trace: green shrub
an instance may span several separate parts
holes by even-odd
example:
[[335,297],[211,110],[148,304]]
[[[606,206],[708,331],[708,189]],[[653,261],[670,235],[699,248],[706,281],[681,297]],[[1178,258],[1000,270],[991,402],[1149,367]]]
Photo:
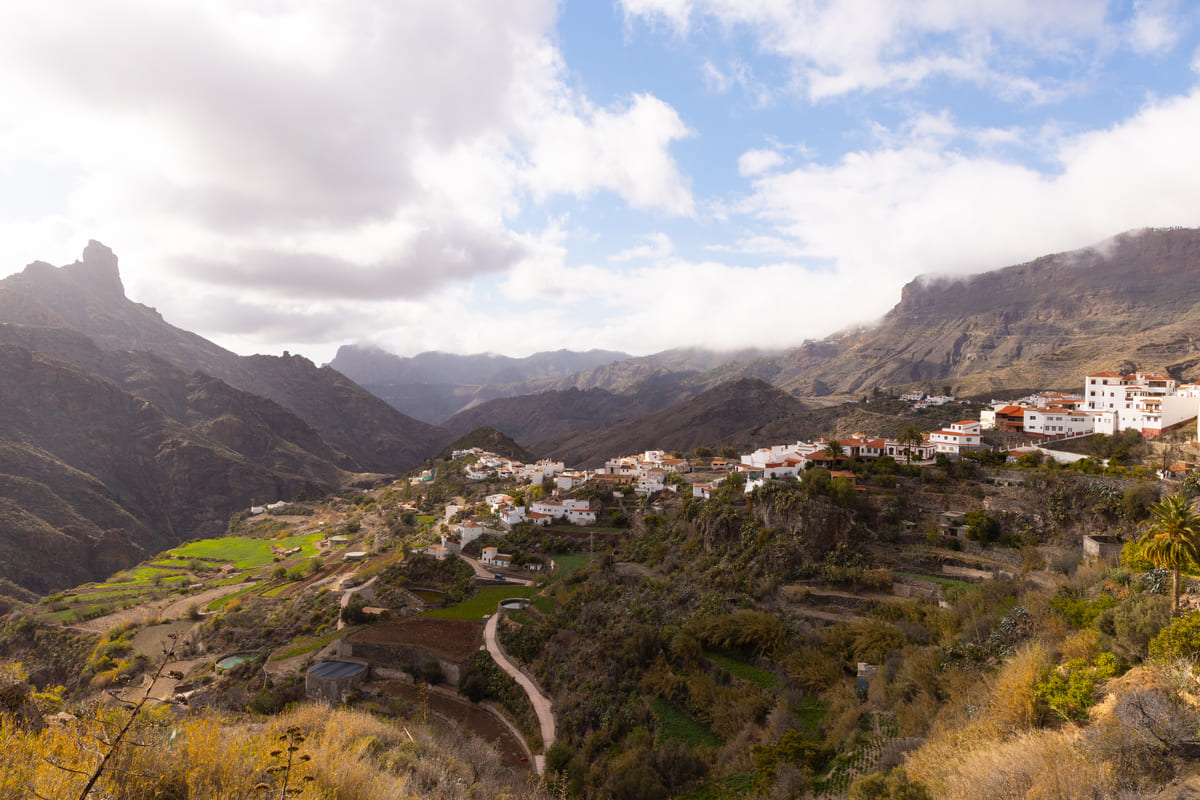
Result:
[[1156,661],[1164,662],[1182,659],[1193,659],[1200,656],[1200,612],[1192,612],[1174,620],[1149,642],[1149,656]]
[[1033,694],[1050,709],[1065,720],[1078,720],[1087,718],[1087,710],[1093,704],[1096,682],[1117,675],[1120,665],[1112,653],[1100,653],[1091,664],[1083,659],[1073,659],[1046,674],[1034,687]]

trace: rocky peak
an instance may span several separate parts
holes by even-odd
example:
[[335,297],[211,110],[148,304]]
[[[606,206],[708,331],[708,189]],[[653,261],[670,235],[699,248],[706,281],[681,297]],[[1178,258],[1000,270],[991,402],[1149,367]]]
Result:
[[71,276],[89,289],[111,296],[124,298],[125,294],[118,267],[118,258],[110,248],[95,240],[89,240],[80,260],[64,268]]

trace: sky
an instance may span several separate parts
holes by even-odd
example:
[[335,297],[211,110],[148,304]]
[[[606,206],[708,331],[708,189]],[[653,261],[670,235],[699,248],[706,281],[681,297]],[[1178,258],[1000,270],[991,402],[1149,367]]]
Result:
[[1200,225],[1200,5],[1191,0],[503,0],[204,0],[107,0],[103,3],[0,1],[0,277],[34,262],[72,263],[92,238],[116,251],[128,297],[158,309],[167,320],[242,354],[292,351],[326,363],[344,343],[372,344],[404,356],[430,350],[522,356],[541,350],[607,348],[642,355],[676,347],[783,348],[880,319],[918,275],[966,275],[1100,243],[1123,230]]

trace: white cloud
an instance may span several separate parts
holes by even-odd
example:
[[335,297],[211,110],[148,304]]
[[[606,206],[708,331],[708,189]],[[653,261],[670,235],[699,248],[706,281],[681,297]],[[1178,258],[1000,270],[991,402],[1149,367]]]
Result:
[[1134,12],[1129,26],[1128,37],[1129,45],[1136,53],[1163,53],[1174,49],[1180,38],[1179,23],[1174,3],[1151,0],[1140,0],[1134,3]]
[[1009,62],[1013,51],[1037,53],[1040,58],[1071,57],[1081,43],[1107,35],[1105,4],[1094,0],[1067,0],[1051,3],[1030,0],[922,0],[900,3],[889,0],[849,0],[815,3],[804,0],[764,0],[752,4],[736,0],[696,0],[687,4],[670,0],[621,0],[627,18],[669,22],[681,35],[696,27],[697,20],[711,20],[730,31],[744,30],[756,37],[760,50],[792,62],[797,88],[814,101],[849,93],[886,88],[911,88],[937,75],[994,86],[1039,100],[1052,89],[1013,72]]
[[34,258],[67,263],[91,237],[116,249],[131,296],[181,313],[172,320],[186,327],[235,322],[165,296],[192,285],[214,299],[223,292],[244,307],[259,289],[272,289],[264,311],[303,313],[316,296],[349,298],[430,297],[444,284],[505,271],[529,256],[530,243],[512,224],[533,203],[610,191],[634,209],[669,215],[692,215],[694,200],[670,147],[692,133],[670,105],[645,92],[601,108],[573,89],[555,42],[556,0],[479,4],[465,0],[354,3],[248,4],[219,0],[201,4],[121,0],[89,8],[52,1],[9,8],[0,35],[0,105],[20,111],[0,119],[0,179],[0,210],[17,209],[0,217],[0,265],[15,270]]
[[899,287],[918,273],[967,274],[1021,262],[1048,253],[1086,246],[1126,229],[1195,224],[1200,217],[1200,197],[1192,190],[1200,179],[1200,162],[1191,157],[1192,132],[1200,128],[1200,91],[1187,96],[1147,106],[1131,119],[1108,128],[1060,140],[1055,156],[1061,170],[1052,176],[986,155],[969,156],[946,149],[921,135],[923,124],[910,127],[911,139],[848,154],[830,165],[811,163],[794,170],[759,178],[744,210],[769,223],[774,232],[749,241],[747,247],[775,244],[780,252],[790,240],[800,258],[827,260],[842,283],[861,287],[860,320],[878,316],[896,301]]
[[655,233],[644,237],[648,243],[621,251],[608,257],[608,261],[617,263],[633,261],[648,262],[662,262],[674,255],[674,246],[669,237],[663,233]]
[[777,150],[756,149],[747,151],[738,158],[738,173],[744,177],[750,177],[757,176],[774,169],[784,164],[786,160]]

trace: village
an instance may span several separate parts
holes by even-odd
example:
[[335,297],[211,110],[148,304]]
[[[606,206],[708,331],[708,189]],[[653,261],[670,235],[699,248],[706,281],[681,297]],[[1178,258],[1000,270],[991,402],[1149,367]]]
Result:
[[[458,552],[485,533],[499,535],[526,521],[540,527],[561,522],[582,526],[595,525],[602,510],[598,501],[570,496],[581,487],[598,488],[618,499],[629,496],[648,498],[662,491],[680,492],[707,499],[731,475],[741,475],[744,493],[750,493],[770,479],[796,478],[809,468],[830,469],[832,478],[854,478],[853,472],[836,468],[847,461],[887,458],[913,466],[930,466],[942,458],[955,459],[985,450],[984,431],[1022,434],[1029,443],[1003,451],[1010,463],[1027,453],[1040,453],[1073,462],[1083,456],[1057,453],[1042,445],[1072,438],[1134,430],[1151,440],[1196,419],[1200,410],[1200,384],[1182,384],[1171,378],[1139,371],[1124,375],[1106,372],[1087,375],[1079,394],[1047,391],[1010,401],[994,401],[974,419],[964,419],[934,431],[919,431],[910,426],[893,439],[859,434],[841,439],[820,439],[761,447],[747,454],[692,459],[659,450],[613,457],[595,470],[568,469],[562,461],[542,460],[528,465],[476,447],[452,452],[452,459],[468,459],[463,475],[470,481],[494,479],[525,483],[547,490],[547,495],[518,504],[510,494],[499,493],[487,496],[488,518],[455,521],[426,552],[440,559]],[[928,396],[918,390],[899,397],[917,407],[954,403],[956,398],[946,394]],[[513,557],[489,546],[483,550],[482,564],[507,568]],[[428,470],[410,480],[417,486],[432,479]],[[447,522],[463,509],[452,504],[444,510]],[[1167,468],[1164,478],[1185,468]],[[535,561],[530,569],[543,568]]]
[[[364,698],[433,705],[440,714],[498,742],[506,763],[544,775],[561,724],[549,686],[531,675],[529,660],[509,652],[525,631],[545,623],[578,590],[564,587],[572,573],[604,561],[617,579],[658,577],[652,559],[617,550],[641,546],[630,531],[712,498],[746,509],[780,487],[824,483],[841,492],[839,502],[867,504],[870,487],[894,488],[893,471],[919,483],[960,463],[1005,467],[984,501],[982,493],[939,500],[924,492],[905,519],[895,520],[891,543],[911,548],[873,570],[833,568],[833,580],[794,573],[776,600],[778,610],[817,625],[854,624],[865,605],[886,597],[941,603],[973,582],[1014,579],[1035,564],[1074,563],[1092,556],[1112,561],[1121,555],[1121,537],[1097,534],[1038,548],[1014,533],[1003,535],[1004,549],[988,549],[986,539],[971,541],[972,513],[985,521],[1020,513],[1022,468],[1043,459],[1065,463],[1086,457],[1054,449],[1073,437],[1130,432],[1154,440],[1198,418],[1200,387],[1141,372],[1124,375],[1105,372],[1085,376],[1082,392],[1040,392],[1010,401],[963,405],[978,415],[923,430],[909,421],[888,437],[859,433],[737,450],[699,447],[689,454],[658,449],[611,457],[591,469],[569,468],[563,460],[543,459],[527,463],[477,446],[453,449],[414,474],[386,486],[313,504],[280,500],[250,506],[227,538],[182,545],[129,575],[48,600],[43,615],[97,634],[133,625],[190,632],[185,652],[171,664],[172,676],[148,683],[158,697],[200,707],[233,681],[267,682],[258,697],[286,697],[280,686],[333,706]],[[276,642],[255,633],[272,597],[313,609],[309,625]],[[503,703],[473,703],[481,650],[520,687]],[[151,601],[91,618],[82,602],[104,591],[127,592],[141,585]],[[918,408],[954,406],[956,397],[912,392],[897,399]],[[862,661],[856,682],[864,693],[878,667]],[[759,670],[755,658],[720,662],[735,670]],[[1179,479],[1186,467],[1158,470],[1158,478]],[[1116,482],[1128,480],[1119,467],[1105,476]],[[875,572],[888,575],[886,586],[870,583]],[[836,583],[846,573],[860,583]],[[671,714],[657,709],[660,725]]]

